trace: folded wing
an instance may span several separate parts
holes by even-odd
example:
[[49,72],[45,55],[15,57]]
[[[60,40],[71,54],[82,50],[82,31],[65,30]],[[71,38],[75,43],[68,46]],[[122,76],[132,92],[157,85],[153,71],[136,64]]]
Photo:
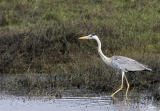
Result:
[[112,62],[111,63],[112,67],[114,67],[116,69],[126,71],[135,71],[150,70],[151,72],[151,69],[147,67],[147,66],[140,63],[130,58],[129,58],[122,56],[113,56],[110,58]]

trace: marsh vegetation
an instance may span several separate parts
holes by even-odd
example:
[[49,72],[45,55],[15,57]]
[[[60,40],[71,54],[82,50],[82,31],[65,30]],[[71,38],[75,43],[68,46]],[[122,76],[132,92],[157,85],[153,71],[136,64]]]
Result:
[[[6,76],[11,73],[13,77],[5,79],[2,77],[5,81],[1,87],[15,84],[17,88],[26,87],[43,89],[61,88],[73,87],[90,89],[97,91],[110,91],[119,86],[119,74],[116,75],[114,71],[100,60],[96,48],[97,44],[93,41],[79,41],[78,37],[92,33],[96,33],[101,39],[103,52],[108,56],[117,55],[127,56],[149,66],[153,69],[153,72],[131,73],[128,77],[132,89],[146,89],[150,88],[154,89],[160,81],[160,12],[160,2],[157,0],[152,1],[140,0],[72,0],[1,0],[0,5],[0,72],[2,76]],[[41,74],[48,76],[46,80],[41,80]],[[20,79],[16,78],[18,73],[24,76]],[[9,90],[16,87],[11,86]],[[33,76],[34,73],[37,77]]]

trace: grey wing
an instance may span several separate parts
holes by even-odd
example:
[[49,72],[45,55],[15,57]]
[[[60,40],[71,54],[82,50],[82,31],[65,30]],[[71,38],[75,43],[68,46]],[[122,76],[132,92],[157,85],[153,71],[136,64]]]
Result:
[[129,58],[122,56],[113,56],[110,58],[112,62],[111,61],[111,65],[115,68],[119,70],[128,71],[135,71],[150,70],[151,72],[151,69],[147,67],[147,66],[140,63],[130,58]]

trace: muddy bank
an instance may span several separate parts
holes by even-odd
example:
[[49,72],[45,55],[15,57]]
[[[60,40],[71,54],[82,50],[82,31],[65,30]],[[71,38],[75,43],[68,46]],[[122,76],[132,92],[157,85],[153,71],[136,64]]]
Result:
[[[31,74],[1,74],[0,77],[0,86],[1,92],[8,94],[22,96],[20,95],[33,96],[49,96],[60,97],[65,95],[63,94],[67,95],[66,90],[70,90],[70,93],[70,94],[75,95],[79,95],[83,93],[78,91],[79,90],[85,91],[84,94],[91,94],[88,92],[96,93],[94,94],[105,93],[110,93],[114,91],[115,91],[115,89],[119,88],[121,76],[119,75],[112,75],[105,77],[107,76],[101,75],[96,75],[100,77],[98,78],[94,76],[89,76],[91,77],[86,79],[84,75],[86,74],[84,73],[77,73],[76,75],[72,74],[33,74],[29,73]],[[138,92],[142,90],[152,90],[158,84],[154,83],[147,83],[143,80],[146,80],[150,81],[148,76],[148,78],[144,78],[144,74],[138,75],[140,74],[136,74],[136,75],[128,77],[129,81],[131,85],[130,92],[134,93]],[[159,97],[159,89],[158,91],[157,89],[153,91],[155,96],[154,96],[157,100]],[[126,93],[123,90],[122,93]],[[126,86],[125,84],[124,88],[124,90]],[[71,92],[72,90],[75,92]]]

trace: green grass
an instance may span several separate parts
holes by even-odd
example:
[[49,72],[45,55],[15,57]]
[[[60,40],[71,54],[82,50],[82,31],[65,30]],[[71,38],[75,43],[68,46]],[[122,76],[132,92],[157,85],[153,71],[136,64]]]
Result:
[[[150,66],[154,71],[155,79],[149,72],[147,77],[145,74],[140,80],[145,77],[147,81],[153,83],[160,80],[156,79],[159,77],[160,67],[160,4],[158,0],[151,1],[141,0],[89,0],[17,0],[1,0],[0,3],[0,65],[0,73],[35,73],[58,74],[72,74],[76,81],[74,84],[78,84],[85,83],[86,87],[92,89],[96,88],[103,89],[108,86],[109,78],[114,73],[100,60],[96,50],[97,44],[93,41],[82,41],[78,40],[78,37],[92,33],[96,33],[102,42],[102,47],[104,54],[109,56],[116,55],[128,56]],[[81,74],[80,79],[78,79],[80,73],[84,74],[84,78]],[[136,83],[138,84],[145,85],[139,81]],[[92,81],[99,81],[97,84]],[[99,74],[103,77],[98,78]],[[134,78],[132,76],[130,80]],[[134,82],[130,82],[134,85]]]

